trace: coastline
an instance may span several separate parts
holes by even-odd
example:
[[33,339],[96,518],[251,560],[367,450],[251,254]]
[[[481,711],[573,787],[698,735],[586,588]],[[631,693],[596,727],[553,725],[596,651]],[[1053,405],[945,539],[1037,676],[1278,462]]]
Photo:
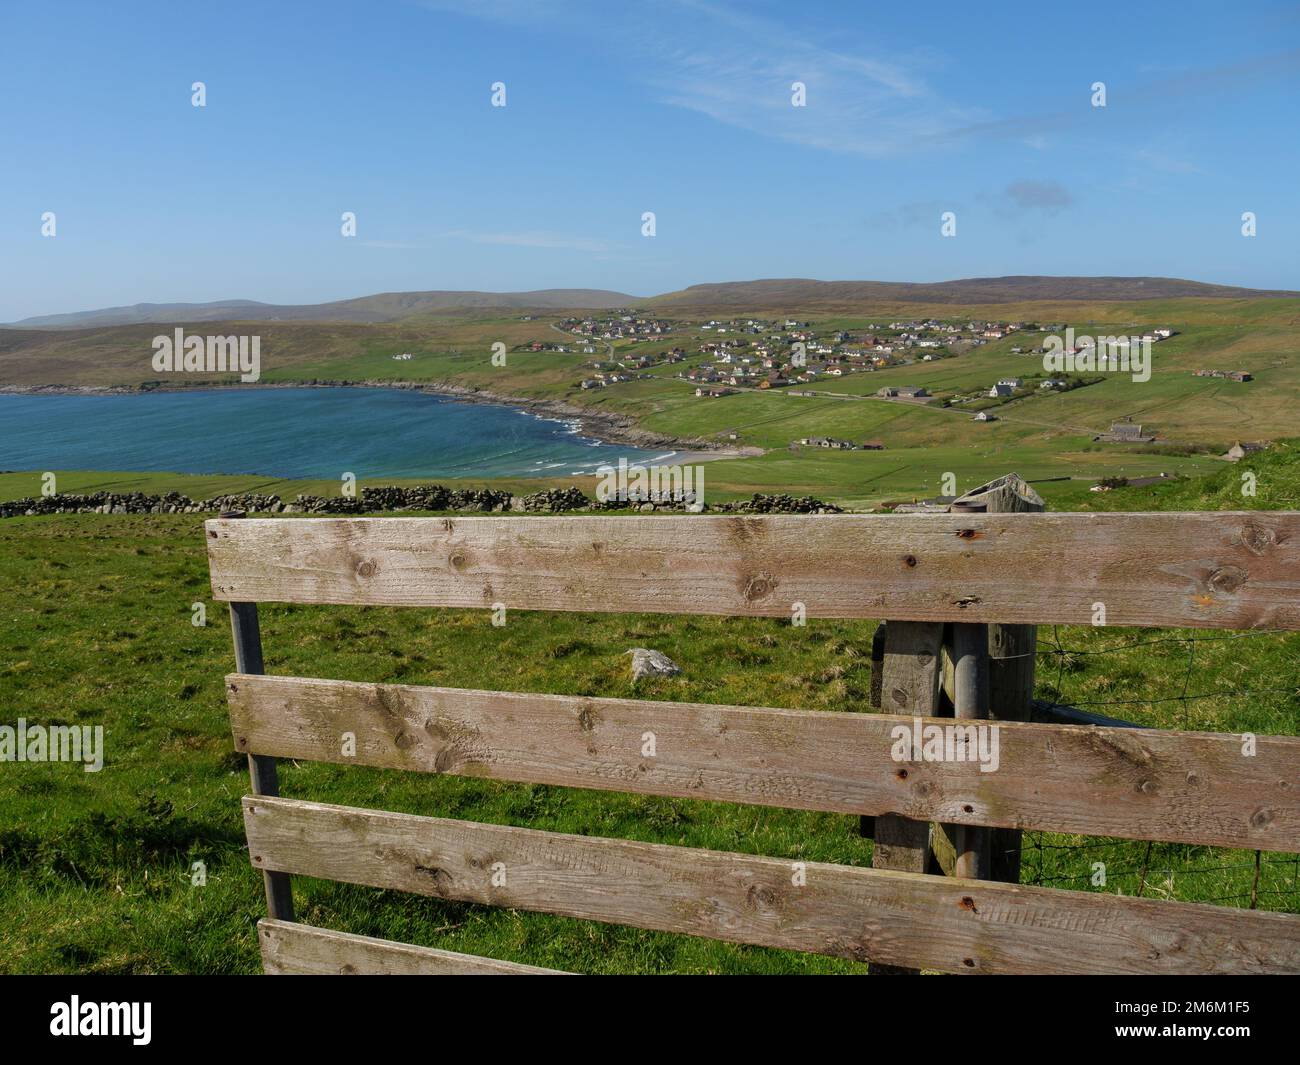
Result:
[[675,457],[696,463],[729,458],[757,457],[765,453],[762,448],[726,446],[707,439],[676,437],[640,428],[630,416],[602,411],[595,411],[563,401],[508,395],[446,382],[402,382],[369,380],[319,381],[312,382],[261,382],[250,384],[198,383],[187,385],[163,384],[150,388],[123,386],[0,385],[0,395],[141,395],[159,392],[223,391],[256,389],[345,388],[376,388],[425,392],[461,402],[486,404],[508,407],[549,419],[576,424],[581,435],[605,444],[674,451]]

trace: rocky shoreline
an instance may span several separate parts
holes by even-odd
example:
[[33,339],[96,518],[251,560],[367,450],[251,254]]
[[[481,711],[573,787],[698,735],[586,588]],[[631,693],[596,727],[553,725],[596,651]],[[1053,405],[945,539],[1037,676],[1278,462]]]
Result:
[[619,444],[645,449],[659,449],[689,452],[696,458],[755,457],[764,453],[761,448],[728,446],[706,438],[677,437],[640,428],[631,416],[605,411],[598,411],[563,401],[508,395],[446,382],[398,382],[383,380],[311,380],[298,382],[262,382],[244,385],[199,382],[187,385],[167,383],[154,387],[126,386],[0,385],[0,394],[41,395],[137,395],[155,392],[189,392],[197,389],[210,390],[304,388],[379,388],[427,392],[462,402],[483,403],[514,408],[549,419],[576,424],[581,435],[609,444]]
[[[409,486],[383,486],[363,488],[358,498],[326,497],[300,494],[290,503],[273,494],[246,493],[223,495],[199,501],[177,492],[162,494],[97,492],[90,494],[59,494],[0,502],[0,518],[57,514],[218,514],[229,511],[250,514],[360,514],[402,511],[443,511],[481,513],[560,513],[621,511],[683,513],[689,509],[684,499],[593,500],[576,487],[558,488],[520,495],[497,489],[452,489],[440,484]],[[811,497],[756,494],[750,499],[703,506],[703,512],[723,514],[842,513],[839,507]]]

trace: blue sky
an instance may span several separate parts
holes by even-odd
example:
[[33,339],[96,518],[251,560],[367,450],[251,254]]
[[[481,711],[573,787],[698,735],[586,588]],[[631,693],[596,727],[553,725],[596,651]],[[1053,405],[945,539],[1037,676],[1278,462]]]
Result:
[[[1300,289],[1300,7],[1292,3],[776,3],[592,3],[555,0],[100,4],[4,0],[0,23],[0,320],[119,304],[241,298],[307,303],[392,290],[600,287],[647,295],[701,282],[769,277],[929,280],[1009,274],[1169,275],[1232,284]],[[1241,237],[1241,212],[1256,212],[1259,236]],[[957,237],[940,237],[941,212],[957,213]],[[357,213],[357,237],[340,236],[341,212]],[[807,107],[791,107],[791,82],[807,84]],[[206,82],[207,107],[191,107],[192,82]],[[41,237],[41,214],[56,212],[57,237]],[[490,85],[505,82],[507,107],[491,107]],[[1106,83],[1107,107],[1090,106],[1093,82]],[[641,236],[642,212],[656,212],[657,236]]]

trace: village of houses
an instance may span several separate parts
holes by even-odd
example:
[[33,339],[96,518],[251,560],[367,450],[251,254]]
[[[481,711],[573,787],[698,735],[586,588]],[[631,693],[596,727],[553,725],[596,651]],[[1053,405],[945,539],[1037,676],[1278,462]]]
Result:
[[[795,395],[816,395],[808,386],[854,374],[955,357],[1015,334],[1046,336],[1064,332],[1066,325],[992,321],[957,324],[936,319],[896,321],[860,332],[837,330],[819,333],[808,322],[792,318],[776,321],[751,318],[706,321],[696,324],[615,311],[605,315],[563,319],[558,328],[575,336],[575,347],[534,341],[526,350],[578,351],[595,355],[603,343],[610,353],[585,365],[592,373],[576,383],[583,390],[601,389],[651,375],[654,367],[682,363],[676,377],[695,385],[696,397],[719,400],[743,390],[790,389]],[[985,423],[999,420],[990,408],[1040,392],[1066,391],[1098,382],[1102,377],[1055,373],[1030,381],[1017,376],[1001,377],[980,388],[942,397],[942,406],[975,405],[972,420]],[[875,398],[928,404],[936,398],[922,385],[888,385],[875,391]],[[625,351],[613,355],[613,343],[661,341],[670,336],[682,338],[669,349],[648,355]],[[877,440],[858,444],[832,438],[806,438],[798,444],[836,449],[883,447]],[[1013,355],[1042,356],[1046,347],[1029,342],[1009,348]],[[1140,339],[1156,344],[1176,334],[1163,326],[1147,332]],[[1197,371],[1202,374],[1249,382],[1249,372]],[[1133,442],[1128,430],[1113,431],[1097,439]]]
[[[820,333],[807,321],[750,318],[688,322],[649,316],[630,310],[614,310],[601,315],[563,318],[554,328],[575,338],[571,342],[533,341],[515,346],[515,351],[569,353],[600,356],[583,365],[590,373],[575,384],[585,392],[652,377],[654,368],[680,363],[674,377],[695,385],[694,395],[712,401],[745,391],[787,390],[794,395],[826,395],[806,386],[855,374],[963,356],[989,343],[1017,335],[1042,337],[1043,342],[1012,345],[1011,355],[1044,356],[1046,337],[1065,333],[1067,325],[990,321],[958,324],[933,318],[868,325],[862,333],[839,329]],[[885,385],[869,398],[913,404],[974,405],[973,422],[998,422],[994,407],[1040,393],[1063,392],[1097,383],[1104,377],[1055,372],[1001,377],[986,386],[936,397],[923,385]],[[1117,422],[1093,441],[1123,444],[1162,443],[1158,435],[1137,423]],[[879,440],[854,441],[820,436],[793,440],[791,447],[816,447],[834,450],[884,450],[887,444]],[[1196,369],[1193,375],[1248,383],[1254,378],[1245,370]],[[1154,345],[1177,335],[1173,329],[1159,326],[1136,338]],[[1235,461],[1268,443],[1238,443],[1224,458]],[[629,352],[627,344],[659,342],[655,352]],[[1075,355],[1086,350],[1078,343],[1065,351]],[[394,359],[411,360],[411,353],[393,355]],[[532,321],[538,316],[527,313],[521,320]],[[662,343],[671,338],[673,346],[664,350]],[[1098,363],[1105,363],[1109,355],[1100,353]]]
[[[718,399],[744,389],[769,390],[811,385],[827,380],[909,364],[958,357],[981,346],[1017,334],[1061,334],[1067,326],[1016,322],[969,322],[963,325],[932,319],[893,322],[858,333],[835,329],[822,335],[807,322],[788,317],[783,323],[753,318],[707,321],[695,324],[641,316],[633,312],[613,312],[605,317],[565,318],[558,327],[576,338],[575,346],[537,341],[522,347],[526,350],[597,354],[604,343],[610,354],[585,365],[594,372],[577,383],[582,390],[598,389],[646,376],[657,365],[683,363],[676,376],[696,385],[696,397]],[[944,398],[944,405],[1019,398],[1034,391],[1060,391],[1099,381],[1052,373],[1032,387],[1019,377],[1002,378],[974,391]],[[653,354],[613,353],[613,343],[661,341],[671,334],[684,338],[670,349]],[[924,387],[903,385],[881,388],[876,394],[881,398],[928,402],[932,397]],[[1140,340],[1158,343],[1177,334],[1170,328],[1158,328],[1143,334]],[[1201,375],[1250,381],[1249,372],[1197,371]],[[1044,346],[1011,346],[1011,355],[1044,355]],[[1079,345],[1068,350],[1073,354],[1085,350]]]
[[[959,357],[991,342],[1022,334],[1027,340],[1009,349],[1012,355],[1043,356],[1047,336],[1064,334],[1066,325],[1006,321],[953,323],[934,319],[896,321],[852,332],[842,329],[819,332],[806,321],[747,318],[689,323],[615,310],[606,315],[564,319],[558,327],[574,336],[582,354],[596,354],[603,343],[612,354],[615,342],[641,343],[673,339],[673,347],[650,354],[624,351],[591,361],[585,368],[594,372],[577,382],[582,390],[601,389],[651,375],[656,367],[680,363],[675,377],[695,385],[696,398],[717,401],[742,391],[786,389],[797,395],[817,395],[811,387],[819,382],[899,366]],[[1040,393],[1067,391],[1097,383],[1103,376],[1036,373],[1026,378],[1006,375],[973,390],[937,397],[921,385],[887,385],[875,391],[873,398],[926,405],[937,400],[945,408],[971,404],[973,422],[997,422],[996,406]],[[1156,443],[1159,437],[1139,424],[1123,422],[1096,436],[1095,441],[1123,444]],[[882,450],[887,446],[880,440],[853,441],[821,436],[799,438],[791,446],[847,450]],[[1247,371],[1197,370],[1195,374],[1248,383],[1252,378]],[[1158,326],[1137,338],[1154,345],[1177,335],[1173,329]],[[568,350],[562,345],[532,344],[530,350]],[[1085,350],[1080,343],[1069,350],[1073,355]],[[1098,363],[1103,365],[1109,356],[1099,353]]]
[[[840,329],[821,336],[808,322],[790,318],[780,322],[749,318],[724,321],[712,319],[697,325],[616,312],[604,318],[566,318],[558,326],[578,338],[579,346],[571,349],[594,355],[597,342],[662,340],[669,333],[692,338],[656,355],[626,355],[591,361],[586,368],[596,371],[578,383],[585,390],[602,388],[634,378],[663,363],[694,363],[678,372],[678,377],[697,385],[696,396],[718,399],[736,390],[785,388],[916,362],[952,357],[1025,327],[1020,323],[971,323],[964,327],[936,320],[896,322],[855,335]],[[903,387],[895,392],[901,398],[924,398],[925,391]],[[559,345],[533,344],[531,350],[571,350]]]

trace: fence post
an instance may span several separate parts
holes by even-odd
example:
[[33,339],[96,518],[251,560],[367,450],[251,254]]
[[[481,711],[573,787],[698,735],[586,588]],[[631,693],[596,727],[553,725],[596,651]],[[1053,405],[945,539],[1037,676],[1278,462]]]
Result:
[[[1035,677],[1037,626],[989,624],[988,628],[988,717],[1001,720],[1030,721]],[[960,497],[957,502],[983,503],[987,513],[1041,512],[1046,510],[1044,501],[1022,478],[1012,473],[983,485]],[[996,828],[991,830],[989,879],[1013,883],[1019,883],[1021,858],[1021,829]]]
[[[954,715],[956,719],[976,720],[988,717],[988,640],[987,625],[958,623],[953,625],[952,654],[954,666]],[[990,875],[990,829],[971,825],[957,825],[954,834],[954,849],[953,876],[971,879],[987,879]]]
[[[887,632],[887,621],[880,621],[873,635],[871,653],[871,672],[870,705],[876,711],[881,711],[885,640]],[[859,835],[863,838],[875,839],[875,816],[864,815],[859,818]]]
[[[257,603],[231,602],[229,605],[236,666],[236,672],[247,674],[261,674],[265,673],[257,607]],[[263,870],[264,885],[269,918],[292,922],[294,918],[290,876],[284,872]],[[253,795],[274,797],[279,795],[277,764],[275,758],[249,753],[248,760],[251,785]],[[220,512],[221,519],[242,519],[246,515],[240,511]]]
[[[937,715],[939,697],[940,657],[944,626],[940,623],[889,621],[886,626],[880,673],[880,711],[928,717]],[[926,873],[930,862],[930,826],[928,822],[913,820],[892,814],[875,817],[872,868]],[[869,972],[876,975],[917,975],[920,970],[908,967],[871,963]]]

